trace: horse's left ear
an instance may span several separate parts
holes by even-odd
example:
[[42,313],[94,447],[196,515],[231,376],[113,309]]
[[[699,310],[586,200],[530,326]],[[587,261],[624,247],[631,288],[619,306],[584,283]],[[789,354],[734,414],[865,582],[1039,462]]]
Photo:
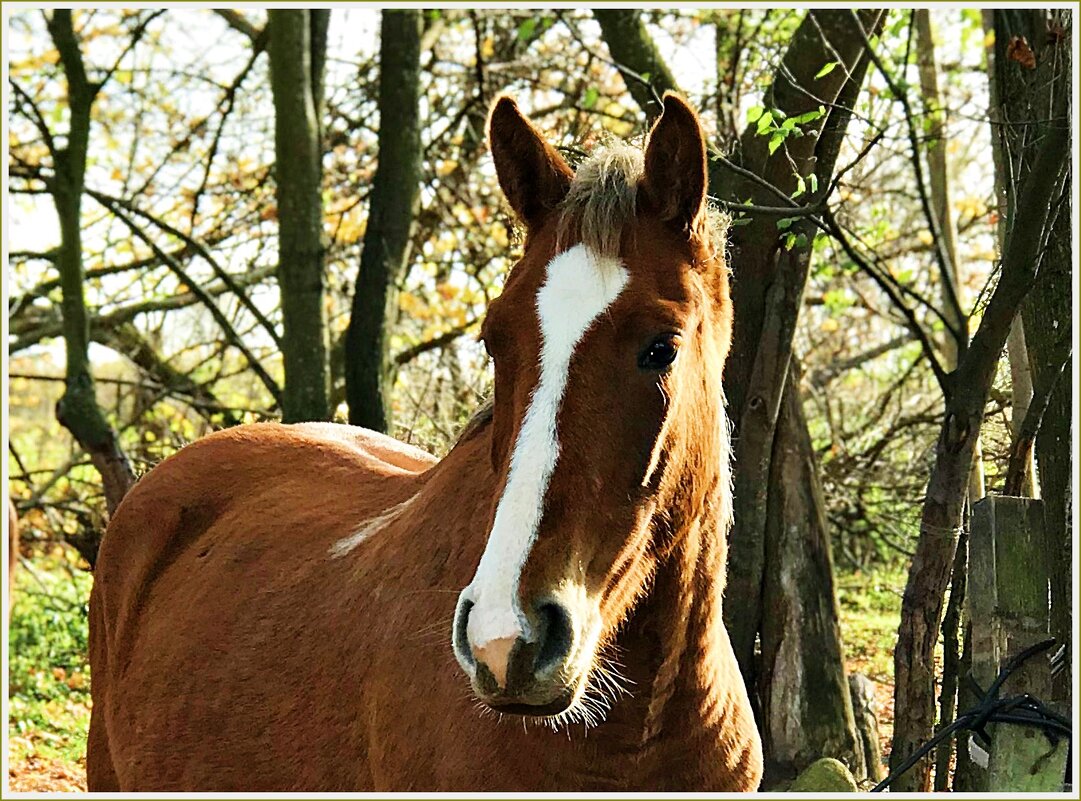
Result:
[[643,187],[649,206],[665,220],[674,223],[679,229],[691,232],[698,226],[704,208],[707,188],[707,166],[704,136],[697,116],[687,103],[674,93],[668,92],[664,97],[662,114],[650,132],[646,149]]

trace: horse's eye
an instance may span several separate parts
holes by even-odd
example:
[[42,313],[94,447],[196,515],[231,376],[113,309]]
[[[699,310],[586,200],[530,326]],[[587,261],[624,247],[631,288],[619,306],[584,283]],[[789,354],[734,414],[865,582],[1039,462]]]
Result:
[[662,371],[671,365],[677,354],[679,338],[676,334],[668,333],[655,338],[651,343],[639,356],[638,365],[640,369],[654,371]]

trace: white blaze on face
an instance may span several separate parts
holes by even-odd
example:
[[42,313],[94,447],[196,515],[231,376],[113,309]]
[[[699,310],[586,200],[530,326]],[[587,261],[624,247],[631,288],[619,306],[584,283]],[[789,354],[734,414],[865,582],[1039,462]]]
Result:
[[541,336],[540,375],[513,449],[506,486],[498,504],[488,542],[475,575],[463,596],[473,603],[467,626],[468,639],[475,651],[502,639],[512,641],[524,633],[524,617],[518,603],[518,585],[522,569],[535,540],[547,489],[558,457],[557,417],[565,391],[570,363],[575,349],[591,325],[618,297],[628,281],[628,272],[618,260],[598,256],[581,244],[555,257],[547,267],[546,279],[536,300]]

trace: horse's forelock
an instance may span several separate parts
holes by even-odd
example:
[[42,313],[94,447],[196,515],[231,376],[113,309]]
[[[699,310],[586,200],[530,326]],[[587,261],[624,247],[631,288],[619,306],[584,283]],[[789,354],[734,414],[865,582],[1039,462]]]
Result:
[[[570,188],[562,203],[557,236],[561,249],[567,247],[577,239],[596,254],[606,257],[618,258],[624,229],[634,221],[637,207],[637,191],[644,169],[644,154],[640,148],[626,143],[613,142],[599,148],[578,167]],[[730,218],[712,203],[708,203],[702,217],[702,228],[698,233],[712,258],[720,258],[723,254]]]

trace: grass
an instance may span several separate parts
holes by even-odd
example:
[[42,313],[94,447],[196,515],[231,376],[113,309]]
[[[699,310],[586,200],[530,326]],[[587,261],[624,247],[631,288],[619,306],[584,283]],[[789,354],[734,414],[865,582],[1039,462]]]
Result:
[[907,574],[900,566],[867,572],[839,572],[836,577],[841,629],[846,655],[846,667],[849,673],[862,673],[874,682],[880,743],[884,759],[888,758],[893,732],[894,711],[893,707],[894,677],[893,656],[896,646],[902,596]]
[[841,629],[850,666],[877,682],[893,683],[893,666],[892,662],[900,616],[901,597],[906,580],[906,573],[900,569],[885,569],[873,572],[839,573],[836,578],[841,620]]
[[69,550],[58,546],[29,563],[24,562],[18,571],[8,637],[9,673],[9,756],[13,765],[30,760],[59,761],[66,763],[80,763],[84,757],[90,714],[89,669],[87,658],[87,607],[92,578],[74,565]]

